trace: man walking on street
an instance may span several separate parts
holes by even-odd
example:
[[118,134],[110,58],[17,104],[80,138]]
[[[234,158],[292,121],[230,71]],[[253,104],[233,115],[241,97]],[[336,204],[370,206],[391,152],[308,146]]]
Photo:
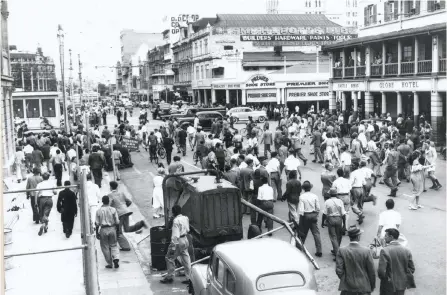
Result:
[[[243,198],[248,202],[252,203],[254,190],[254,186],[253,179],[254,181],[253,160],[248,158],[245,162],[247,166],[246,168],[242,168],[240,172],[241,183],[240,190],[241,188]],[[250,208],[244,205],[243,205],[242,209],[242,213],[245,214],[250,214]]]
[[[261,179],[262,186],[259,187],[257,196],[258,204],[259,208],[267,212],[268,213],[273,214],[274,202],[274,196],[272,187],[268,183],[268,179],[264,175]],[[266,218],[267,228],[270,232],[273,228],[273,221],[269,218],[263,216],[263,214],[258,214],[257,221],[258,229],[262,229],[262,222],[264,218]],[[272,236],[271,232],[268,236]]]
[[[40,224],[39,223],[40,218],[39,217],[38,204],[36,199],[38,192],[32,191],[34,192],[27,192],[27,199],[30,199],[32,211],[33,211],[33,220],[36,224]],[[43,179],[40,175],[40,169],[36,168],[33,168],[33,176],[29,177],[27,181],[26,188],[27,190],[31,189],[35,189],[39,183],[40,183],[44,180]]]
[[101,188],[102,176],[102,168],[103,168],[105,164],[104,157],[98,152],[99,148],[97,146],[93,146],[92,151],[92,152],[89,157],[88,164],[90,167],[90,169],[94,178],[95,183],[97,184],[99,188]]
[[172,154],[173,147],[174,143],[173,139],[167,136],[164,136],[162,140],[163,146],[166,152],[166,156],[167,164],[169,165],[171,164]]
[[316,163],[318,159],[319,161],[318,163],[322,164],[323,162],[323,157],[321,151],[322,135],[319,129],[320,128],[316,129],[314,133],[313,134],[311,143],[310,141],[311,146],[313,143],[314,147],[314,153],[315,159],[311,162]]
[[172,212],[174,217],[172,227],[172,232],[171,243],[169,247],[168,252],[166,256],[166,261],[168,272],[166,276],[160,282],[164,284],[172,283],[174,275],[175,269],[175,261],[179,256],[185,271],[186,280],[182,281],[183,284],[187,284],[190,283],[191,264],[190,256],[188,250],[189,246],[189,242],[187,236],[190,230],[189,225],[189,220],[187,216],[182,215],[182,208],[178,205],[173,205]]
[[[335,188],[331,188],[328,193],[330,198],[326,200],[323,209],[322,223],[321,226],[323,229],[326,224],[327,226],[330,239],[333,249],[331,252],[334,256],[336,255],[341,244],[342,239],[343,231],[346,231],[346,212],[342,201],[337,198],[337,191]],[[336,261],[335,257],[334,261]]]
[[[71,236],[73,228],[74,223],[74,219],[77,215],[77,198],[75,193],[69,188],[66,188],[60,192],[58,197],[57,204],[57,210],[61,215],[61,219],[63,226],[63,232],[66,236],[68,238]],[[64,181],[64,186],[70,186],[72,182],[68,181]]]
[[42,153],[39,149],[34,149],[32,153],[32,167],[35,167],[40,169],[44,160],[44,157]]
[[400,183],[398,180],[397,176],[398,164],[399,154],[394,148],[394,144],[390,142],[389,147],[389,151],[384,161],[383,160],[383,164],[386,164],[383,180],[386,185],[391,189],[390,194],[387,196],[396,197],[396,193],[398,189],[397,187]]
[[38,191],[37,196],[37,203],[39,207],[39,213],[40,221],[42,225],[39,230],[38,235],[41,236],[43,232],[47,233],[48,229],[49,215],[53,206],[52,195],[56,195],[58,193],[55,189],[54,183],[49,180],[50,175],[47,173],[42,174],[43,181],[36,185],[36,189],[47,189],[42,191]]
[[271,131],[270,131],[268,127],[264,132],[263,137],[261,140],[261,143],[264,143],[264,156],[267,157],[267,151],[271,153],[271,146],[273,142],[273,135]]
[[325,201],[330,198],[329,191],[337,177],[333,172],[334,167],[332,163],[328,162],[324,165],[326,170],[322,172],[321,177],[321,181],[323,186],[322,190],[322,194],[324,198]]
[[300,217],[299,226],[299,230],[300,238],[303,244],[304,245],[309,229],[310,229],[315,241],[316,251],[315,255],[318,257],[322,257],[322,250],[320,234],[318,226],[318,217],[320,210],[320,206],[318,198],[316,195],[310,192],[313,186],[309,181],[304,181],[302,187],[305,193],[300,195],[299,201],[298,210]]
[[274,193],[274,201],[275,203],[277,199],[282,197],[282,189],[280,163],[278,159],[278,153],[276,152],[272,152],[271,154],[271,158],[267,165],[266,164],[266,169],[270,175],[271,183]]
[[336,255],[336,275],[340,278],[339,291],[341,291],[341,295],[369,295],[375,289],[375,281],[376,279],[373,259],[370,250],[366,247],[359,245],[360,238],[362,231],[356,226],[354,225],[349,228],[348,233],[350,240],[350,244],[339,249]]
[[142,233],[140,231],[143,227],[147,228],[145,221],[140,221],[134,224],[135,225],[130,225],[129,216],[134,213],[127,208],[133,203],[123,192],[118,192],[118,183],[115,181],[110,181],[110,188],[111,192],[108,194],[110,201],[110,206],[116,209],[118,214],[119,220],[119,224],[118,241],[122,251],[130,251],[130,245],[122,232],[135,232]]
[[93,182],[92,181],[92,177],[91,173],[88,173],[86,177],[87,181],[86,184],[86,188],[89,206],[91,217],[91,221],[93,225],[94,225],[96,217],[96,212],[101,201],[101,198],[99,186]]
[[380,289],[380,295],[405,295],[405,289],[416,288],[414,277],[415,267],[412,259],[412,255],[409,249],[403,246],[397,241],[400,234],[398,230],[394,228],[389,228],[385,230],[385,240],[388,245],[381,250],[379,259],[378,272],[378,276],[381,280]]
[[104,256],[107,263],[106,268],[113,268],[112,262],[117,269],[119,266],[119,251],[117,243],[117,234],[119,230],[120,223],[116,209],[109,206],[109,196],[103,196],[102,201],[103,205],[97,210],[96,215],[95,221],[96,229],[96,236],[100,241],[100,245]]

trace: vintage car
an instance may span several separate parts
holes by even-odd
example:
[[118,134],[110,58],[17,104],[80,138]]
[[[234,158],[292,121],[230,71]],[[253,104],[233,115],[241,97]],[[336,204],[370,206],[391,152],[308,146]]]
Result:
[[220,244],[215,247],[210,257],[208,265],[198,264],[192,267],[191,277],[190,294],[203,295],[216,295],[221,294],[244,295],[264,294],[299,295],[317,295],[317,286],[313,266],[303,253],[289,243],[271,238],[261,238]]
[[228,118],[229,117],[233,117],[235,123],[236,122],[241,121],[248,120],[248,117],[252,117],[254,121],[263,122],[265,122],[267,118],[267,115],[265,111],[254,111],[253,109],[246,107],[238,107],[230,109],[227,113]]
[[[202,126],[203,130],[205,131],[209,131],[213,122],[215,119],[222,120],[223,120],[223,117],[221,113],[214,111],[203,111],[201,112],[197,112],[195,115],[197,115],[199,120],[199,125]],[[187,122],[193,126],[194,122],[195,116],[190,116],[192,117],[182,117],[178,119],[178,121],[179,125],[183,125],[186,121]]]
[[225,108],[199,108],[195,106],[194,107],[190,106],[186,106],[185,108],[180,109],[175,112],[171,110],[170,114],[160,116],[161,119],[167,119],[178,118],[178,119],[186,117],[193,117],[199,112],[208,111],[206,112],[210,112],[212,111],[221,113],[224,117],[226,110]]

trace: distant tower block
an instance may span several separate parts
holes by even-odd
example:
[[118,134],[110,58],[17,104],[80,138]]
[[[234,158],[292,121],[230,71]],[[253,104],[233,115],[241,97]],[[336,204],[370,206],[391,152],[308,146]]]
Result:
[[278,1],[280,0],[266,0],[266,4],[267,14],[278,14],[278,8],[279,4]]

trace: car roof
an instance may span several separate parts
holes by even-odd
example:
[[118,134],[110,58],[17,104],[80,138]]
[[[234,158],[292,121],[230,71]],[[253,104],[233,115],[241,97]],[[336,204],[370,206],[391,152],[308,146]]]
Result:
[[215,114],[222,115],[222,114],[216,111],[200,111],[202,112],[197,112],[196,115],[203,114]]
[[[264,238],[260,239],[255,239],[224,243],[216,246],[214,252],[224,260],[229,266],[233,270],[239,269],[239,272],[243,273],[253,280],[264,274],[285,271],[297,271],[303,274],[308,282],[311,273],[312,265],[303,253],[289,243],[273,238]],[[261,258],[262,263],[259,262]],[[265,255],[260,254],[265,253]]]

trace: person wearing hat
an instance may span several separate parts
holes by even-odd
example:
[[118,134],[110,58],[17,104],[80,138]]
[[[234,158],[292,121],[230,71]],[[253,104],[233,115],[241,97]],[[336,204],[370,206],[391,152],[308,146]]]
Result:
[[287,179],[289,179],[289,175],[291,171],[297,171],[298,175],[299,175],[299,179],[301,179],[301,172],[299,168],[300,164],[301,165],[299,160],[295,157],[295,151],[292,149],[289,150],[289,155],[284,162],[286,177],[287,175]]
[[318,217],[320,210],[320,206],[318,196],[310,192],[313,186],[309,181],[304,181],[302,186],[304,193],[300,195],[299,200],[298,208],[298,212],[300,216],[299,225],[299,231],[300,239],[304,245],[309,229],[310,229],[314,238],[316,249],[315,255],[318,257],[322,257],[322,250],[320,234],[318,226]]
[[[374,207],[375,206],[377,201],[377,196],[371,194],[371,189],[376,186],[377,177],[373,171],[373,170],[368,167],[367,168],[367,163],[364,159],[360,162],[360,166],[359,171],[364,174],[365,180],[365,182],[363,186],[364,190],[364,194],[363,203],[368,202],[373,202]],[[371,180],[374,179],[374,181]]]
[[359,229],[356,225],[352,225],[347,231],[350,241],[348,245],[339,249],[336,255],[336,274],[340,279],[339,288],[338,290],[345,295],[371,294],[375,288],[376,278],[373,259],[370,249],[359,244],[360,238],[363,231]]
[[380,294],[392,294],[405,295],[405,289],[416,288],[414,277],[415,267],[410,250],[399,243],[398,240],[400,234],[398,230],[394,228],[385,229],[385,239],[388,244],[380,253],[378,268],[378,276],[381,280],[380,287]]
[[328,192],[329,198],[325,202],[323,208],[322,224],[321,225],[322,229],[327,224],[330,240],[333,248],[331,251],[333,255],[336,255],[341,244],[343,233],[343,231],[346,231],[346,217],[347,213],[344,207],[343,201],[340,200],[337,196],[337,190],[334,188],[330,188]]
[[157,170],[157,174],[158,175],[153,178],[153,185],[154,187],[152,197],[152,206],[154,210],[153,214],[153,218],[156,219],[164,216],[164,211],[163,213],[164,206],[164,202],[162,185],[165,174],[165,169],[163,168],[158,168]]
[[334,167],[332,163],[328,162],[325,165],[325,171],[322,172],[321,177],[321,181],[323,186],[322,190],[322,194],[324,198],[324,200],[330,199],[330,195],[328,193],[329,190],[332,186],[337,177],[333,172]]

